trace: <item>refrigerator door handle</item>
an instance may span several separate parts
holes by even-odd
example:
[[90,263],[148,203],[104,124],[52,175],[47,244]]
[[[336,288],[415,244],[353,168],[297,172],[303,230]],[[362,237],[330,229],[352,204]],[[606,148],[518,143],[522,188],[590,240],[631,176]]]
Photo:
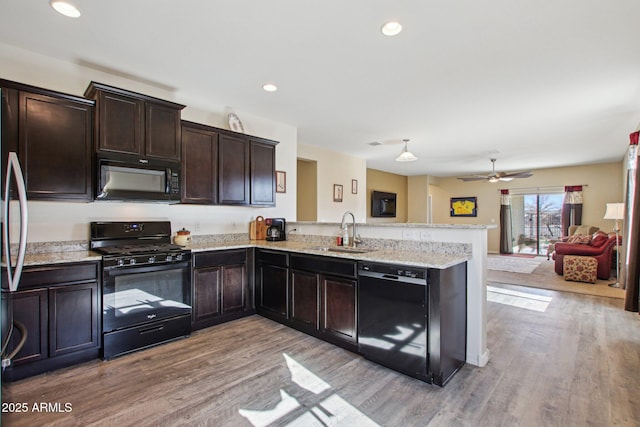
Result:
[[[26,250],[28,215],[26,192],[26,188],[17,154],[14,152],[9,152],[4,197],[5,202],[4,205],[4,246],[7,262],[6,261],[9,289],[12,293],[17,290],[24,263]],[[15,268],[12,267],[11,262],[9,227],[10,190],[12,178],[15,178],[18,194],[18,198],[20,210],[20,233],[18,255],[16,262]]]

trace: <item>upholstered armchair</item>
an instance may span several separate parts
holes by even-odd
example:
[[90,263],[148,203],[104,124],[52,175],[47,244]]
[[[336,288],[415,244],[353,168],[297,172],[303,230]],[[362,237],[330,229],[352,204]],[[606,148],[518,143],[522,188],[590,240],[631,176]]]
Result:
[[547,249],[547,260],[549,260],[550,256],[555,250],[555,244],[559,242],[566,242],[570,237],[578,235],[592,235],[599,230],[599,227],[592,226],[588,225],[573,225],[568,227],[568,236],[563,237],[559,239],[550,240]]
[[561,276],[563,273],[563,260],[565,255],[587,256],[595,258],[598,262],[597,271],[597,278],[604,280],[609,279],[611,272],[611,264],[612,252],[616,242],[616,236],[614,233],[608,234],[601,231],[598,231],[589,238],[576,240],[583,240],[579,243],[561,242],[555,243],[555,251],[552,256],[555,261],[555,272]]

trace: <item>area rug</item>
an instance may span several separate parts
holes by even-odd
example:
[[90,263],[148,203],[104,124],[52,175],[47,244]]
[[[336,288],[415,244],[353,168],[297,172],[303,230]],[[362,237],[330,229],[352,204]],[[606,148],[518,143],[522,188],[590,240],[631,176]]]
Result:
[[523,286],[558,291],[562,291],[614,298],[624,299],[625,295],[625,291],[621,289],[609,287],[609,283],[615,282],[615,276],[608,280],[599,280],[594,284],[577,282],[565,281],[564,277],[555,273],[553,260],[546,261],[545,257],[540,257],[541,261],[539,265],[530,273],[522,273],[492,270],[487,270],[487,284],[506,284]]
[[532,258],[495,255],[488,255],[487,264],[487,269],[492,270],[528,274],[532,273],[541,263],[544,258],[540,257]]

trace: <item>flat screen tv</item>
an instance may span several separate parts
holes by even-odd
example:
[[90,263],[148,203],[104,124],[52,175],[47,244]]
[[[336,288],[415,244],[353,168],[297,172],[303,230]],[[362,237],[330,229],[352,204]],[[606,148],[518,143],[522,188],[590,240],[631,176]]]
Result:
[[377,191],[373,191],[371,198],[371,217],[396,217],[396,193],[383,192]]

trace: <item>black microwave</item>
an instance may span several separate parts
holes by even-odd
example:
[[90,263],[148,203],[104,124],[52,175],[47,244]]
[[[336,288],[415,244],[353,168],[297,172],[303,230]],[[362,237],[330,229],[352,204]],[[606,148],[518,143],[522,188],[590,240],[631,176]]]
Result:
[[175,203],[180,201],[180,164],[168,162],[153,162],[142,158],[136,161],[99,158],[97,164],[97,170],[98,176],[97,183],[96,200],[143,201],[171,202]]

